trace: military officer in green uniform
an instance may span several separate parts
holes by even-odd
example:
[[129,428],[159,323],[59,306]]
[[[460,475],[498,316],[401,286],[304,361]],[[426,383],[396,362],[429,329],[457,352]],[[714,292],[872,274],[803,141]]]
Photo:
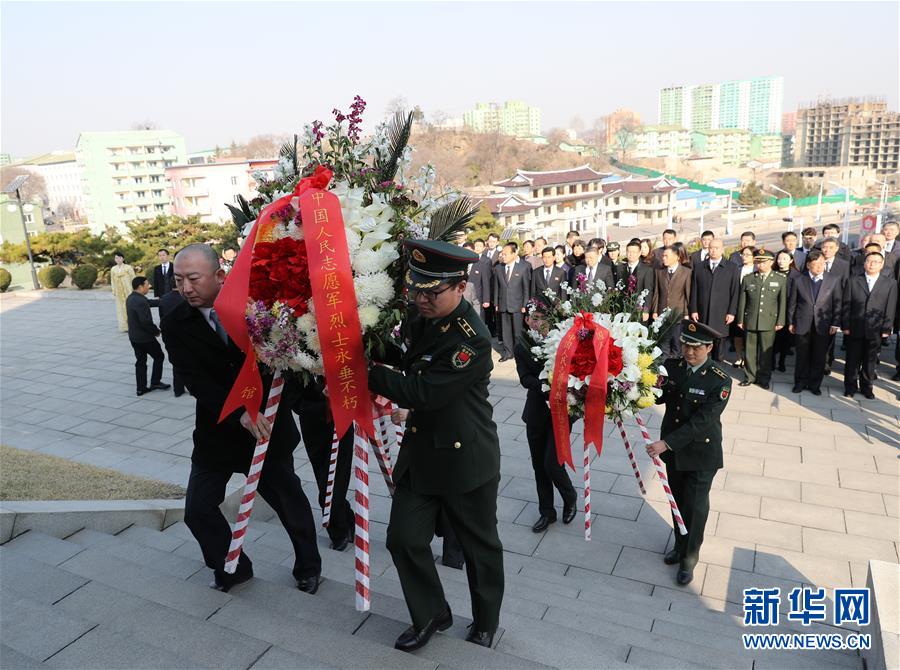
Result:
[[668,377],[658,403],[665,403],[666,408],[661,428],[661,439],[647,446],[649,456],[660,456],[665,463],[669,484],[688,532],[682,536],[673,520],[675,539],[674,548],[664,556],[664,562],[669,565],[680,564],[675,581],[682,586],[690,583],[698,560],[709,510],[709,493],[716,472],[723,467],[721,415],[730,396],[732,379],[709,356],[715,341],[723,336],[706,325],[693,320],[686,324],[680,337],[683,358],[666,364]]
[[737,315],[738,325],[745,333],[745,354],[744,358],[745,378],[739,385],[748,386],[754,382],[764,389],[769,388],[774,361],[774,345],[776,332],[785,327],[787,299],[787,280],[784,274],[772,272],[774,256],[770,251],[761,250],[753,257],[758,267],[755,272],[745,276],[741,284]]
[[396,484],[386,542],[395,564],[413,624],[397,640],[394,648],[410,651],[425,645],[434,633],[452,626],[452,616],[443,592],[430,547],[439,516],[449,521],[463,551],[472,603],[473,619],[466,640],[490,648],[497,627],[504,586],[502,548],[497,529],[496,507],[500,459],[499,441],[488,396],[488,384],[492,368],[490,332],[464,297],[468,265],[477,261],[477,256],[469,250],[440,241],[411,240],[404,243],[410,254],[406,282],[413,305],[401,327],[404,351],[399,361],[399,371],[376,365],[369,372],[369,388],[409,410],[405,434],[393,472]]

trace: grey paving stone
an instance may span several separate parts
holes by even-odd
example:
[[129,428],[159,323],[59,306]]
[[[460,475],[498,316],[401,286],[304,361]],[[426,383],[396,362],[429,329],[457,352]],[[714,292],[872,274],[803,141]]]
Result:
[[621,545],[603,541],[600,535],[595,533],[591,542],[585,542],[582,537],[559,534],[551,541],[542,541],[534,553],[534,557],[561,562],[599,572],[611,573],[618,557],[622,549]]
[[265,653],[250,666],[251,670],[295,670],[299,668],[315,668],[325,670],[329,670],[337,667],[332,665],[326,664],[322,659],[312,659],[301,654],[288,651],[280,647],[275,646],[271,646]]
[[97,549],[89,548],[60,566],[70,572],[180,611],[199,617],[206,617],[230,601],[230,597],[226,594],[172,577],[150,571],[143,567],[115,557]]
[[89,580],[57,568],[35,561],[29,556],[3,548],[0,552],[0,566],[2,566],[2,579],[0,579],[0,592],[5,592],[14,586],[17,592],[26,594],[30,600],[45,604],[52,604],[84,585]]
[[165,649],[165,641],[161,641],[159,646],[150,645],[125,635],[105,630],[98,626],[45,662],[49,667],[70,670],[74,668],[96,668],[130,670],[158,670],[162,668],[187,668],[192,666],[185,659]]
[[4,644],[0,645],[0,666],[12,670],[29,670],[39,668],[47,667],[39,661],[23,654],[15,649]]
[[43,660],[48,658],[92,629],[95,625],[76,614],[71,615],[55,610],[52,606],[34,601],[23,594],[6,589],[3,596],[3,605],[0,609],[0,629],[2,629],[4,643],[30,658]]
[[[546,668],[547,666],[530,661],[520,657],[515,657],[465,642],[466,628],[454,620],[454,625],[446,631],[435,635],[425,647],[412,653],[417,657],[436,663],[441,667],[449,667],[474,670],[484,668],[510,669],[529,668]],[[372,614],[354,634],[355,637],[382,644],[395,639],[406,629],[407,624]],[[499,635],[495,637],[495,643],[503,635],[501,630]]]
[[133,525],[117,534],[117,537],[160,550],[160,551],[171,552],[183,544],[183,540],[176,538],[153,529],[143,526]]
[[[208,621],[228,628],[240,631],[255,638],[265,640],[286,650],[342,668],[366,668],[370,667],[433,670],[437,667],[435,663],[395,650],[387,646],[375,645],[346,633],[340,633],[307,621],[276,615],[251,603],[233,602],[215,613]],[[385,644],[393,645],[393,640],[387,640]]]
[[4,548],[9,551],[14,551],[20,554],[34,559],[51,566],[57,566],[83,550],[81,546],[35,531],[28,531],[11,540]]
[[570,628],[548,621],[534,621],[505,610],[501,614],[501,624],[505,630],[496,646],[496,650],[504,653],[560,668],[624,668],[629,649],[629,645],[620,641],[603,638],[599,636],[574,633]]
[[122,634],[151,645],[163,642],[167,650],[187,660],[197,667],[245,669],[268,648],[269,644],[236,631],[228,630],[207,622],[204,618],[192,616],[93,581],[61,601],[53,608],[84,618],[101,626],[104,630]]

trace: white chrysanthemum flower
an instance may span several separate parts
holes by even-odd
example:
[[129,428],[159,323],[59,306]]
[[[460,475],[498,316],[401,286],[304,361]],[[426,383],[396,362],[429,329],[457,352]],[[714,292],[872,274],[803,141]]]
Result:
[[565,301],[560,305],[560,309],[562,313],[567,315],[572,313],[572,305],[570,301]]
[[636,365],[625,365],[622,372],[619,376],[626,381],[635,382],[639,382],[642,374],[640,368]]
[[310,350],[317,354],[321,353],[321,347],[318,332],[314,329],[306,334],[306,344]]
[[598,307],[603,301],[603,296],[599,293],[594,293],[591,298],[591,302],[594,307]]
[[294,363],[300,368],[298,369],[312,371],[316,366],[316,359],[306,352],[304,351],[297,351],[294,356]]
[[380,255],[375,250],[362,248],[357,251],[352,260],[352,268],[356,274],[371,274],[382,271],[385,268],[381,266]]
[[389,275],[382,272],[368,275],[359,275],[354,278],[354,286],[359,305],[373,305],[382,307],[390,301],[394,294],[393,283]]
[[361,243],[359,234],[350,229],[345,229],[349,256],[350,254],[351,260],[360,248]]
[[639,385],[635,384],[627,391],[626,396],[630,401],[635,402],[641,397],[642,393]]
[[372,327],[376,325],[380,316],[380,312],[379,308],[373,305],[366,305],[359,308],[359,317],[361,326],[364,330]]
[[310,313],[308,312],[297,318],[297,328],[303,333],[308,333],[316,327],[315,317]]

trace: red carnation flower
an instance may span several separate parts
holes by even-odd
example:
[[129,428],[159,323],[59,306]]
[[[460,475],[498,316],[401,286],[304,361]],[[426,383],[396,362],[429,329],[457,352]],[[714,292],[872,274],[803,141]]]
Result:
[[612,342],[610,342],[608,350],[608,371],[609,375],[614,377],[621,373],[624,367],[624,364],[622,354],[622,348]]

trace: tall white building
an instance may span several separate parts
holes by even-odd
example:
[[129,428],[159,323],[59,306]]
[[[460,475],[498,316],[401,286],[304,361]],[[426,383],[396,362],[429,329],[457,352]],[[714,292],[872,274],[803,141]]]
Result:
[[661,89],[659,96],[659,123],[665,125],[677,125],[696,131],[707,131],[723,129],[743,129],[755,134],[781,134],[783,106],[783,77],[771,76],[709,84],[674,86]]
[[64,215],[77,220],[86,213],[86,203],[82,186],[83,171],[78,164],[74,152],[57,151],[32,158],[16,165],[44,179],[46,187],[47,205],[51,213],[58,216]]
[[483,133],[498,132],[502,134],[518,137],[530,137],[540,135],[541,129],[541,117],[539,108],[530,106],[521,101],[508,101],[500,105],[493,103],[476,103],[475,108],[464,113],[463,121],[466,127],[476,132]]

